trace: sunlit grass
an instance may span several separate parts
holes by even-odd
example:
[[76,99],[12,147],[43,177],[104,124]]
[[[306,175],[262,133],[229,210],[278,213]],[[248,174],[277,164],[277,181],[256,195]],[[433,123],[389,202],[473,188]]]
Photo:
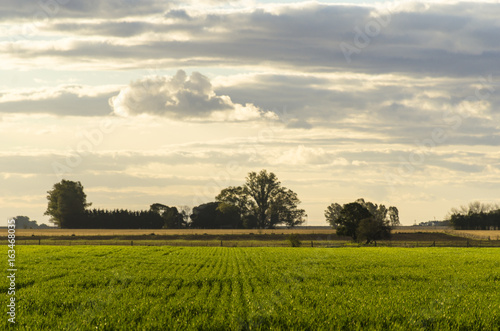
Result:
[[[296,330],[387,330],[497,330],[500,323],[500,249],[434,248],[405,249],[401,248],[342,248],[338,249],[288,248],[164,247],[139,247],[85,246],[73,247],[27,246],[17,248],[18,277],[17,282],[18,317],[17,325],[20,329],[39,330],[93,329],[106,330],[247,330],[289,329]],[[4,317],[3,328],[8,323]]]

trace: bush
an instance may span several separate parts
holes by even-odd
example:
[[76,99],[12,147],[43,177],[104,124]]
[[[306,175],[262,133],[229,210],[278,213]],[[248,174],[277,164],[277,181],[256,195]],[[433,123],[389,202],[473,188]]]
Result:
[[290,243],[291,247],[300,247],[302,243],[301,242],[298,234],[291,234],[288,238],[288,239]]

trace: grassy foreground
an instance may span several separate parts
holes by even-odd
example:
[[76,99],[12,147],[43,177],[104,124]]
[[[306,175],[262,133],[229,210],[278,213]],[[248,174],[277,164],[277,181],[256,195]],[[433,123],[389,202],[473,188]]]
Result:
[[[500,249],[432,248],[407,249],[401,248],[353,248],[331,249],[304,248],[146,247],[72,247],[26,246],[17,248],[17,329],[24,330],[329,330],[500,330]],[[9,324],[5,315],[0,326],[6,330]],[[2,282],[2,291],[7,299],[7,284]]]

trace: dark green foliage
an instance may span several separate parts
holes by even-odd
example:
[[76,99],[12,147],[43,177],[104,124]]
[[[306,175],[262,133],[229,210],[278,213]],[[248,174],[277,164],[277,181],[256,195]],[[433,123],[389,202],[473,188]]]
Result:
[[170,229],[178,229],[187,227],[187,224],[185,220],[183,215],[180,213],[176,207],[171,207],[158,203],[156,203],[150,206],[150,211],[157,213],[162,217],[164,221],[163,228]]
[[238,208],[234,205],[225,203],[220,201],[217,208],[217,220],[216,224],[217,224],[222,228],[230,228],[234,229],[243,227],[243,222],[241,218],[241,215]]
[[300,247],[302,244],[302,242],[301,242],[298,234],[291,234],[290,236],[289,234],[288,241],[290,242],[290,246],[293,247]]
[[67,180],[62,180],[61,182],[54,185],[52,190],[47,192],[48,206],[45,214],[52,218],[49,220],[61,228],[70,228],[79,227],[80,224],[85,221],[85,211],[91,204],[86,202],[86,195],[80,182],[75,182]]
[[346,204],[342,206],[337,203],[330,204],[325,211],[325,216],[328,223],[337,229],[337,234],[343,236],[348,236],[352,237],[354,241],[364,241],[368,243],[378,240],[390,238],[391,227],[399,224],[398,208],[390,206],[388,210],[384,205],[377,205],[370,202],[365,202],[364,199],[359,199],[354,202]]
[[496,230],[500,229],[500,210],[496,210],[485,213],[473,213],[465,215],[459,214],[454,214],[450,216],[450,223],[455,229],[460,230]]
[[386,221],[373,217],[369,217],[361,220],[357,229],[357,237],[359,241],[365,241],[366,244],[377,241],[378,240],[389,239],[391,235],[391,228]]
[[230,204],[215,202],[210,202],[193,208],[191,216],[190,215],[191,220],[190,227],[195,228],[215,229],[226,228],[243,228],[243,223],[240,214],[236,206]]
[[338,226],[337,229],[337,234],[341,236],[347,236],[352,237],[356,242],[357,236],[358,226],[362,220],[372,217],[372,216],[368,210],[360,204],[356,202],[355,202],[344,205],[340,213],[340,217],[337,221]]
[[147,211],[111,210],[113,211],[98,209],[86,210],[91,204],[86,202],[86,195],[80,182],[76,182],[63,180],[59,183],[55,184],[52,190],[47,192],[48,206],[45,214],[51,216],[51,221],[61,228],[83,228],[106,229],[147,229],[174,228],[179,228],[186,225],[182,214],[174,207],[169,207],[159,204],[155,204],[151,206],[151,210]]
[[80,223],[73,227],[74,228],[112,229],[161,229],[164,225],[164,219],[157,213],[151,210],[145,211],[111,210],[113,211],[98,209],[94,209],[85,212]]
[[216,198],[217,201],[235,206],[239,211],[240,217],[243,223],[246,228],[273,228],[278,225],[282,224],[291,227],[302,224],[305,220],[306,215],[304,210],[298,208],[300,201],[296,193],[282,186],[274,173],[268,173],[265,169],[258,173],[254,172],[249,173],[243,186],[225,188]]
[[455,229],[462,230],[496,230],[500,229],[500,206],[493,204],[484,204],[476,201],[451,210],[449,218],[450,223]]

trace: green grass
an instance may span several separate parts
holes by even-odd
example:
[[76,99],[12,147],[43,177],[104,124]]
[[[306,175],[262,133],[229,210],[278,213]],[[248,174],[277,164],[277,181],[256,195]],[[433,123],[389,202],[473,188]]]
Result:
[[[500,250],[493,248],[421,248],[415,249],[393,248],[345,248],[337,249],[289,248],[161,247],[79,246],[75,247],[26,246],[17,248],[17,330],[315,330],[500,330]],[[4,314],[0,327],[7,330],[7,318]],[[7,286],[5,281],[1,290],[7,299]]]

